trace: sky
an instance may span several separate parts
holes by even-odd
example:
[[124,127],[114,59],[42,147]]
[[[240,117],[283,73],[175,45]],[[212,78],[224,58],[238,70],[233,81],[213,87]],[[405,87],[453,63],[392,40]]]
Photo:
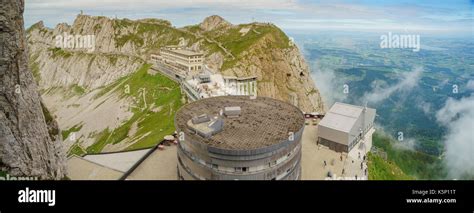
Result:
[[404,31],[414,33],[431,32],[436,33],[473,34],[474,29],[473,18],[473,10],[474,0],[417,0],[397,0],[393,1],[375,0],[363,0],[359,1],[349,0],[344,1],[334,0],[330,1],[310,0],[173,0],[80,0],[25,0],[26,6],[24,15],[26,28],[43,19],[46,26],[53,27],[57,24],[65,22],[71,24],[75,18],[82,10],[84,14],[133,19],[148,18],[159,18],[169,20],[178,27],[200,23],[206,17],[212,15],[218,15],[235,24],[254,22],[272,22],[286,31],[319,31],[323,30],[340,31]]

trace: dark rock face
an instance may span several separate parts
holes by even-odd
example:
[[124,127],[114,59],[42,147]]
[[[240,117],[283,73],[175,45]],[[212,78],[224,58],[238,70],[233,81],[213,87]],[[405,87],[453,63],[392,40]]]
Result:
[[[24,0],[0,0],[0,115],[0,168],[13,176],[34,176],[43,179],[60,179],[66,176],[66,158],[58,131],[52,131],[46,122],[36,84],[32,74],[28,68],[28,58],[26,40],[23,21]],[[56,124],[52,121],[48,121],[50,127]]]

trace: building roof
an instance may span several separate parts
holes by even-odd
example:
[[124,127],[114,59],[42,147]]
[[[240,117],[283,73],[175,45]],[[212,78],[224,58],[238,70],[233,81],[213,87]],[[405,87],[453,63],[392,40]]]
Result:
[[203,55],[203,53],[202,52],[198,52],[185,49],[167,49],[167,50],[181,55],[190,56],[196,56]]
[[[337,102],[336,102],[325,115],[324,118],[320,121],[319,125],[322,126],[340,131],[347,133],[349,133],[359,117],[361,116],[364,109],[364,107],[358,106]],[[367,108],[367,110],[373,110],[375,109]]]
[[262,148],[281,143],[287,140],[290,132],[296,133],[304,127],[304,118],[302,112],[296,107],[286,102],[264,97],[259,97],[252,99],[248,96],[220,96],[198,100],[184,106],[176,113],[175,124],[179,131],[183,131],[188,128],[188,121],[197,115],[206,114],[213,116],[218,116],[225,107],[233,107],[238,106],[242,109],[240,116],[220,116],[224,122],[222,130],[207,138],[191,134],[185,137],[192,137],[191,140],[202,143],[214,148],[233,150],[252,150]]
[[228,76],[223,76],[224,79],[236,80],[240,81],[238,80],[256,80],[257,78],[257,76],[250,76],[244,77]]

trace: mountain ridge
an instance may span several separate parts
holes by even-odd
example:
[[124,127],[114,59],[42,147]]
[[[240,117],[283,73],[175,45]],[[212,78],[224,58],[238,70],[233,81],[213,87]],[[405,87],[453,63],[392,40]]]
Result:
[[[148,62],[150,54],[156,52],[163,46],[180,44],[190,49],[205,51],[206,65],[215,72],[237,77],[256,76],[258,83],[258,94],[294,103],[307,112],[317,111],[323,113],[324,107],[319,92],[310,76],[309,68],[296,45],[275,25],[264,23],[255,23],[234,25],[217,16],[209,17],[199,24],[178,28],[173,27],[169,21],[157,19],[143,19],[137,20],[117,19],[79,14],[72,25],[60,23],[53,29],[46,28],[41,22],[32,25],[27,31],[28,44],[30,49],[30,63],[35,78],[39,83],[39,87],[46,106],[58,120],[59,126],[65,130],[77,130],[78,136],[75,141],[65,142],[70,151],[77,144],[81,144],[81,150],[85,151],[99,142],[109,144],[108,138],[106,142],[100,141],[101,135],[115,135],[119,128],[121,132],[138,125],[138,129],[148,129],[140,121],[146,119],[150,116],[125,107],[137,102],[136,97],[124,95],[120,88],[127,79],[145,79],[135,75]],[[78,50],[55,47],[55,36],[63,34],[72,35],[95,35],[96,46],[93,51]],[[138,146],[133,144],[140,140],[152,141],[148,137],[154,133],[139,132],[138,135],[125,137],[125,133],[114,142],[115,146],[107,145],[93,151],[116,151]],[[171,113],[183,102],[181,97],[175,96],[170,102],[175,104],[168,107]],[[99,122],[104,124],[98,127],[93,117],[103,117],[108,111],[116,114],[108,116],[116,119],[104,119]],[[145,110],[158,111],[164,107],[158,100],[153,110],[150,106]],[[146,71],[141,75],[162,79],[159,74],[155,74]],[[133,81],[138,84],[131,88],[135,94],[141,83]],[[150,89],[159,94],[160,89],[153,85]],[[153,102],[157,97],[147,97],[147,102]],[[129,124],[131,118],[137,119],[137,124]],[[126,147],[122,141],[129,141]],[[136,118],[137,113],[144,117]],[[153,140],[158,140],[158,133]],[[157,116],[160,112],[152,112]],[[100,129],[94,130],[93,125]],[[116,85],[112,90],[111,85]]]

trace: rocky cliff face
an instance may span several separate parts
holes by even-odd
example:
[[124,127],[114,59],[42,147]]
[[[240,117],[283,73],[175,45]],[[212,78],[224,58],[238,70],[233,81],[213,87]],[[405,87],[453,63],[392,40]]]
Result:
[[[253,23],[249,24],[233,25],[218,16],[207,17],[201,24],[176,29],[167,20],[150,19],[134,20],[78,15],[73,25],[59,24],[53,29],[47,28],[40,22],[32,26],[27,32],[28,43],[30,50],[30,63],[34,77],[39,83],[40,90],[46,106],[57,119],[60,127],[68,131],[62,136],[67,136],[72,130],[77,133],[75,140],[65,139],[64,143],[69,151],[78,150],[82,153],[88,150],[101,151],[116,151],[132,147],[134,142],[153,139],[146,138],[155,133],[143,131],[147,128],[145,120],[169,105],[165,103],[148,106],[152,112],[137,119],[137,113],[133,108],[141,97],[130,96],[116,91],[122,89],[127,79],[134,79],[143,77],[136,76],[140,67],[146,62],[150,54],[167,45],[180,45],[206,52],[206,65],[213,70],[231,76],[258,76],[258,94],[294,103],[304,111],[324,111],[320,95],[310,76],[308,67],[298,49],[281,30],[271,24]],[[55,42],[58,35],[95,35],[95,46],[93,51],[70,48],[57,48]],[[131,91],[139,90],[144,82],[132,80]],[[154,96],[148,102],[158,100],[156,94],[148,92]],[[120,131],[121,136],[114,139],[115,131]],[[178,96],[168,102],[179,103]],[[127,126],[134,118],[138,122]],[[156,93],[160,94],[160,88],[156,87]],[[102,149],[94,149],[99,144]],[[154,76],[145,76],[150,80]],[[109,140],[115,140],[111,146]],[[170,108],[170,114],[175,112]]]
[[288,47],[283,49],[275,48],[276,39],[273,34],[269,34],[240,54],[240,59],[233,67],[223,71],[226,75],[246,76],[251,75],[255,76],[259,79],[258,86],[258,92],[260,96],[265,96],[287,101],[296,105],[304,111],[309,112],[315,111],[320,112],[324,112],[324,106],[319,91],[315,86],[315,84],[310,75],[309,67],[302,56],[297,46],[289,41]]
[[199,26],[202,30],[206,31],[210,31],[214,30],[218,28],[231,26],[232,25],[221,17],[216,15],[212,15],[204,19],[204,20]]
[[41,104],[41,99],[37,91],[37,87],[32,74],[28,68],[28,59],[25,33],[23,29],[23,19],[24,1],[3,1],[0,10],[0,99],[0,152],[1,168],[14,176],[35,176],[44,179],[59,179],[65,177],[65,154],[62,148],[61,140],[53,120],[46,121]]
[[296,105],[304,111],[311,112],[315,111],[320,112],[324,112],[324,106],[319,91],[316,86],[310,75],[309,67],[302,56],[298,48],[279,28],[272,24],[262,23],[254,23],[248,24],[232,25],[218,16],[212,16],[207,18],[200,24],[198,29],[191,27],[184,28],[200,37],[205,37],[207,44],[208,55],[207,60],[208,66],[223,73],[225,75],[242,77],[249,76],[257,76],[258,82],[258,95],[270,97],[290,102]]
[[[36,77],[42,90],[54,87],[77,85],[86,89],[94,89],[111,83],[122,77],[135,71],[152,52],[156,52],[161,46],[181,44],[192,48],[207,51],[207,58],[206,62],[210,67],[227,75],[242,77],[252,75],[257,76],[259,81],[258,91],[260,95],[267,96],[295,103],[304,111],[324,111],[319,92],[310,76],[308,67],[297,46],[291,43],[286,35],[274,25],[258,23],[235,25],[231,24],[219,16],[209,16],[200,24],[179,29],[172,27],[168,20],[146,19],[133,21],[126,19],[113,19],[83,15],[78,15],[72,26],[65,24],[59,24],[53,29],[45,28],[41,22],[31,27],[28,32],[28,41],[31,51],[31,64]],[[55,36],[65,34],[70,35],[95,35],[95,47],[93,52],[89,52],[74,50],[55,50]]]

